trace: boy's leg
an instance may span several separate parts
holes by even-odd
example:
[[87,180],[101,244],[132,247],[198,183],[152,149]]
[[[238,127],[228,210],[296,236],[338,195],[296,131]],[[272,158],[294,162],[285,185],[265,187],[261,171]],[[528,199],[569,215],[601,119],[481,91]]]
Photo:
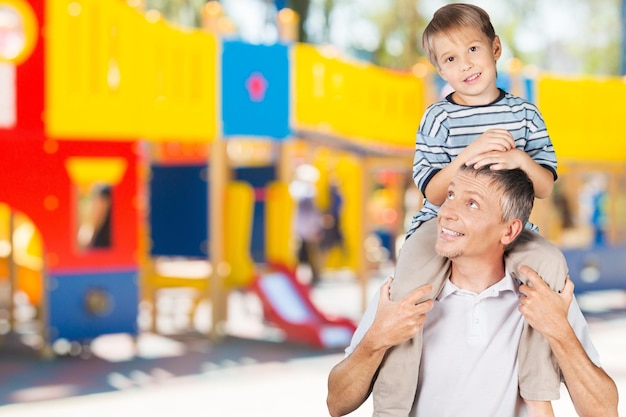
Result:
[[[525,400],[548,401],[559,399],[560,393],[560,370],[547,341],[540,333],[536,331],[525,321],[519,348],[519,382],[520,394]],[[527,279],[517,271],[520,265],[526,265],[535,270],[554,291],[562,291],[568,272],[566,261],[561,251],[554,245],[540,236],[539,234],[528,230],[524,230],[511,250],[505,257],[505,261],[508,271],[524,283]]]
[[[374,416],[408,416],[414,401],[417,385],[422,347],[422,334],[420,331],[413,339],[389,349],[378,371],[378,375],[373,388],[373,400]],[[396,265],[394,278],[391,288],[391,299],[395,301],[400,300],[417,287],[427,284],[433,284],[433,291],[429,297],[432,298],[438,295],[449,275],[449,260],[438,255],[435,251],[435,245],[437,234],[437,220],[433,219],[421,225],[404,243],[400,251]]]

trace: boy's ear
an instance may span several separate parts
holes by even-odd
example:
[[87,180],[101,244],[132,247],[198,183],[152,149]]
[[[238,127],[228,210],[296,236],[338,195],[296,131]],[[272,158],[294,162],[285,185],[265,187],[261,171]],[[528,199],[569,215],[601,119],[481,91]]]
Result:
[[519,235],[524,229],[524,225],[520,219],[515,219],[508,222],[506,227],[505,232],[501,239],[501,243],[506,246],[512,243]]
[[443,80],[447,82],[447,80],[445,74],[440,68],[439,66],[435,66],[436,69],[439,75]]
[[500,38],[496,35],[492,44],[492,47],[494,58],[496,61],[501,57],[502,53],[502,47]]

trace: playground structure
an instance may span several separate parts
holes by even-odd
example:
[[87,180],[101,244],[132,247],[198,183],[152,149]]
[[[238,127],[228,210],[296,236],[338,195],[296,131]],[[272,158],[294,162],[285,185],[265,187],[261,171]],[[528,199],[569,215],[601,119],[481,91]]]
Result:
[[[348,60],[329,49],[300,44],[250,45],[201,30],[180,30],[166,23],[158,13],[140,11],[121,0],[0,0],[0,12],[16,24],[0,28],[4,40],[15,34],[14,42],[0,42],[0,85],[6,88],[0,103],[0,161],[5,170],[0,179],[0,270],[5,278],[3,292],[9,319],[2,327],[14,331],[14,293],[23,293],[38,310],[37,346],[46,347],[60,339],[87,341],[105,333],[136,333],[140,300],[150,304],[155,327],[158,292],[165,288],[194,287],[199,300],[210,300],[212,314],[211,336],[218,337],[226,317],[226,297],[231,288],[247,288],[257,292],[269,319],[284,330],[287,339],[324,347],[344,345],[354,326],[347,320],[325,316],[310,301],[308,291],[294,274],[297,264],[293,226],[295,204],[287,189],[297,165],[308,164],[318,168],[316,204],[322,211],[331,205],[329,190],[335,184],[343,200],[340,217],[345,247],[328,253],[327,265],[350,269],[365,284],[372,266],[363,243],[376,229],[368,209],[379,178],[389,212],[403,213],[403,192],[409,183],[414,137],[423,108],[437,95],[433,72],[421,62],[410,73],[399,73]],[[544,115],[560,161],[559,201],[539,201],[533,217],[546,236],[563,246],[578,290],[626,287],[623,277],[626,223],[620,214],[626,212],[626,143],[618,115],[607,117],[606,110],[620,108],[617,101],[626,88],[623,79],[572,79],[511,71],[500,80],[504,87],[537,102]],[[92,205],[90,194],[103,184],[111,188],[109,243],[103,247],[87,247],[77,237]],[[596,179],[603,189],[602,215],[596,231],[576,204],[584,184]],[[404,231],[398,215],[384,232],[394,236]]]

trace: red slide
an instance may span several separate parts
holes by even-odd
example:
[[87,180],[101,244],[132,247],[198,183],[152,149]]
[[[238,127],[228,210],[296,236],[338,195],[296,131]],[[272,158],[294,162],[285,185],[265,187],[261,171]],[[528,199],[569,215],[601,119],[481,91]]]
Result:
[[352,321],[346,318],[332,317],[321,312],[310,299],[309,288],[297,280],[294,271],[280,265],[271,265],[270,269],[257,277],[253,284],[254,291],[261,299],[266,317],[270,321],[286,332],[287,339],[294,342],[305,343],[320,348],[334,348],[347,346],[356,327]]

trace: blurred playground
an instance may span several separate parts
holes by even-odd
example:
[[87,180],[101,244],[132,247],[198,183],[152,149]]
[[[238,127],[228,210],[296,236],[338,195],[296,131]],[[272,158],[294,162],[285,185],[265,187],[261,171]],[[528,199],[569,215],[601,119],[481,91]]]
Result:
[[[4,170],[0,180],[0,353],[14,354],[13,346],[22,346],[45,358],[91,356],[99,339],[116,336],[137,344],[149,337],[194,338],[208,344],[235,337],[257,342],[293,344],[317,352],[341,350],[347,343],[373,283],[390,272],[409,217],[421,206],[421,198],[411,178],[414,137],[423,109],[445,88],[425,60],[406,72],[392,71],[342,56],[332,49],[294,42],[287,35],[273,45],[252,45],[220,34],[215,28],[216,12],[207,12],[203,30],[180,29],[167,22],[158,12],[141,10],[135,2],[116,0],[0,0],[0,163]],[[563,248],[578,294],[626,290],[626,144],[620,114],[606,115],[607,110],[618,112],[626,87],[624,78],[567,78],[528,68],[513,59],[499,75],[500,87],[536,102],[544,115],[560,162],[558,184],[552,199],[538,201],[532,218],[545,236]],[[326,307],[315,291],[339,284],[360,290],[351,296],[349,312]],[[249,313],[259,320],[235,330],[229,325]]]
[[[229,335],[218,343],[206,339],[181,335],[166,336],[144,332],[135,345],[128,335],[118,334],[101,336],[94,341],[92,353],[75,358],[60,357],[54,361],[41,361],[35,351],[26,351],[16,346],[3,346],[4,354],[0,356],[0,367],[4,382],[0,388],[1,415],[9,417],[40,417],[52,415],[78,417],[87,414],[98,417],[122,411],[126,415],[169,415],[174,413],[192,416],[209,414],[227,417],[254,415],[281,417],[298,416],[311,417],[327,415],[325,400],[328,371],[342,358],[341,349],[317,349],[298,343],[288,343]],[[623,358],[626,341],[623,337],[626,301],[623,296],[599,300],[588,299],[584,302],[597,312],[588,317],[591,334],[607,371],[614,377],[621,393],[626,389],[626,365]],[[359,315],[358,302],[361,290],[356,280],[335,276],[313,289],[313,299],[325,312],[353,317]],[[245,314],[238,312],[228,318],[234,333],[250,332],[262,320],[257,309]],[[555,411],[561,417],[577,416],[567,395],[563,390],[561,400],[553,402]],[[234,309],[238,310],[249,302],[234,293],[231,300]],[[371,402],[367,402],[353,417],[372,415]],[[370,295],[385,277],[373,276],[367,291]],[[626,411],[622,402],[619,415]]]

